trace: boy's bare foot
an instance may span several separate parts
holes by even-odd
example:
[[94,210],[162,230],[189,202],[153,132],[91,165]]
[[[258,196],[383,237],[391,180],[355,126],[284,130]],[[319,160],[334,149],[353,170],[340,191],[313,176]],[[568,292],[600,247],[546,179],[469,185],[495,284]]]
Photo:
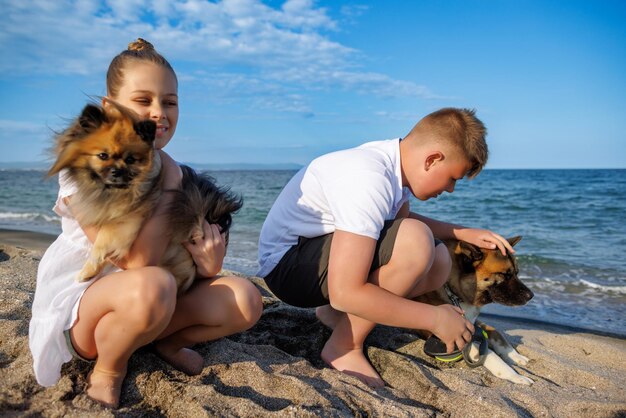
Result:
[[155,350],[160,357],[178,370],[188,375],[192,376],[200,374],[202,371],[204,362],[202,356],[195,351],[188,348],[175,348],[169,347],[164,341],[160,341],[155,344]]
[[331,305],[324,305],[316,308],[316,316],[324,325],[333,331],[337,323],[342,317],[344,314],[343,312],[335,310]]
[[118,372],[101,369],[96,366],[89,374],[87,378],[88,383],[86,393],[90,398],[106,407],[115,409],[119,406],[119,402],[123,380],[127,372]]
[[380,387],[384,387],[385,383],[367,359],[364,354],[361,348],[346,350],[338,349],[327,342],[322,350],[321,357],[329,366],[337,370],[357,378],[369,386],[375,388]]

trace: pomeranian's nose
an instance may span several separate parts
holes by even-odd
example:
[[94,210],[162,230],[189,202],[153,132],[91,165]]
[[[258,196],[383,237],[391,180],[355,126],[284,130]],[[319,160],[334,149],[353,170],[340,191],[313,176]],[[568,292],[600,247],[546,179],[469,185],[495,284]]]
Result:
[[121,177],[124,175],[126,170],[122,169],[114,168],[111,171],[111,176],[117,178]]

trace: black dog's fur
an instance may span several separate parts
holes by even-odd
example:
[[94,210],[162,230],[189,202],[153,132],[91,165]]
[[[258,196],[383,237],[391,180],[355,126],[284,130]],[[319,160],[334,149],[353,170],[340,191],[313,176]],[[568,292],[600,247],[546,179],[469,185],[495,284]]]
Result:
[[191,256],[181,243],[194,240],[197,236],[204,236],[202,224],[205,219],[209,224],[219,224],[220,232],[224,234],[226,245],[228,245],[230,228],[232,224],[232,215],[242,207],[243,201],[241,197],[233,193],[226,187],[218,187],[213,178],[204,174],[199,174],[187,166],[181,165],[183,176],[181,190],[168,190],[175,195],[168,209],[168,228],[170,232],[170,243],[163,257],[161,266],[171,271],[176,278],[179,285],[179,292],[184,292],[192,283],[195,277],[195,267]]
[[198,213],[205,213],[204,217],[208,223],[219,225],[221,232],[225,234],[227,244],[228,243],[229,231],[232,224],[232,214],[238,211],[243,205],[243,198],[231,192],[229,188],[217,186],[213,178],[205,174],[199,174],[186,165],[180,165],[183,174],[182,189],[173,191],[177,194],[168,212],[170,225],[174,231],[189,231],[193,228]]

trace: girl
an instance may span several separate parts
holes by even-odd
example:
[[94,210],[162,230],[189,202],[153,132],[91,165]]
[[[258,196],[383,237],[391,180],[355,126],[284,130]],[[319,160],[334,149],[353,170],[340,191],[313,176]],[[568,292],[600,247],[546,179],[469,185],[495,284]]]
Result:
[[[87,283],[78,283],[75,279],[98,232],[94,226],[79,225],[68,209],[68,203],[76,189],[62,172],[59,177],[60,189],[54,210],[62,217],[62,233],[46,252],[40,262],[29,333],[29,343],[34,361],[34,370],[38,382],[47,387],[59,381],[61,365],[75,356],[96,363],[87,379],[87,395],[108,407],[117,408],[128,361],[135,349],[154,341],[157,354],[174,367],[190,375],[200,374],[203,366],[202,356],[187,347],[246,330],[255,324],[261,315],[262,305],[260,293],[252,283],[243,278],[215,276],[221,269],[225,251],[225,241],[216,225],[204,224],[204,237],[184,244],[193,257],[200,277],[188,291],[177,299],[175,280],[169,272],[156,266],[168,244],[161,232],[166,221],[165,212],[171,193],[163,193],[151,218],[146,221],[126,258]],[[107,73],[107,97],[157,122],[156,146],[163,161],[163,189],[180,188],[182,173],[177,164],[161,149],[169,143],[176,129],[179,114],[176,75],[169,63],[145,40],[139,39],[112,60]]]

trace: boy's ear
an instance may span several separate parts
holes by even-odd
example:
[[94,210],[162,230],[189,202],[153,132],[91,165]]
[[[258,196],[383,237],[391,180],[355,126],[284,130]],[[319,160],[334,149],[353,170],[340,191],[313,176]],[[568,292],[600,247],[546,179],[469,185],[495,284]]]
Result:
[[444,154],[440,151],[432,151],[426,158],[424,165],[424,169],[427,171],[438,162],[443,161],[444,158]]

